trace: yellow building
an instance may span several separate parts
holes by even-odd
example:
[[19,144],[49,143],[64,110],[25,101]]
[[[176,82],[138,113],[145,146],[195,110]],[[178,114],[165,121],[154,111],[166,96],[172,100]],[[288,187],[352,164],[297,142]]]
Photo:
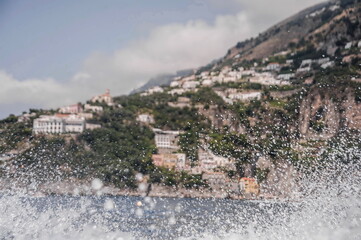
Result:
[[260,190],[259,184],[257,183],[256,179],[252,178],[247,178],[245,177],[240,179],[240,188],[241,192],[242,192],[246,194],[251,194],[258,195]]

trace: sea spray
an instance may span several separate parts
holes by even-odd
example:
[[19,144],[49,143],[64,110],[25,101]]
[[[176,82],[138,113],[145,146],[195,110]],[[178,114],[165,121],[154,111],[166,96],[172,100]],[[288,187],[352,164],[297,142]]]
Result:
[[329,160],[314,166],[312,171],[301,173],[296,191],[295,198],[289,199],[246,201],[203,199],[182,199],[138,197],[113,197],[100,195],[103,185],[97,178],[88,186],[98,192],[94,196],[55,196],[31,197],[27,192],[15,191],[3,192],[0,198],[0,239],[45,239],[81,239],[185,239],[271,239],[320,240],[361,239],[361,177],[359,160],[349,152],[344,158],[337,158],[330,155]]

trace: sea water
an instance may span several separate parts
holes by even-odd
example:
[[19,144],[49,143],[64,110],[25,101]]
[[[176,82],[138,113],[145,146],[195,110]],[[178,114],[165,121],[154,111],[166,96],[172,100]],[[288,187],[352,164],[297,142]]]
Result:
[[295,191],[294,198],[288,199],[247,201],[216,199],[186,199],[112,196],[57,196],[33,197],[14,191],[5,192],[0,195],[0,239],[19,239],[24,240],[34,239],[77,240],[108,239],[117,240],[140,239],[233,239],[330,240],[361,240],[361,180],[360,163],[342,165],[334,164],[308,175],[300,180],[300,185]]
[[244,201],[205,199],[144,198],[138,197],[81,197],[51,196],[36,198],[9,196],[2,196],[0,200],[2,213],[0,235],[4,239],[144,239],[209,238],[209,236],[221,238],[240,233],[245,233],[251,229],[261,229],[269,223],[279,221],[286,222],[292,212],[299,211],[300,205],[296,203],[287,203],[260,201]]
[[50,196],[37,198],[6,195],[1,197],[0,239],[115,239],[119,240],[124,239],[361,239],[361,204],[358,198],[341,198],[331,202],[326,202],[319,206],[313,202],[247,201],[204,199],[143,198],[139,197],[84,197]]

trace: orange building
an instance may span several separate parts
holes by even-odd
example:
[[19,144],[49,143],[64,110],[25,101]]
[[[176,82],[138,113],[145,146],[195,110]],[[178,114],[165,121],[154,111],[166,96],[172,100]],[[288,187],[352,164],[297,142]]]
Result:
[[185,167],[185,154],[154,154],[153,153],[152,158],[154,165],[171,169],[172,168],[180,169],[184,169]]

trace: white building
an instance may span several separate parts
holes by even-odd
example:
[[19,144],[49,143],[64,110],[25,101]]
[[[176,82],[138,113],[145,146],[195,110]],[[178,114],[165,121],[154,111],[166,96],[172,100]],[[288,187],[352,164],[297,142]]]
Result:
[[327,62],[321,65],[321,68],[325,69],[331,67],[333,67],[335,65],[334,61],[330,61],[328,62]]
[[89,104],[86,104],[84,105],[84,109],[85,111],[89,111],[98,113],[103,111],[103,107],[101,106],[94,106]]
[[265,72],[263,73],[257,73],[253,78],[252,76],[249,80],[249,82],[262,84],[263,85],[288,85],[288,82],[284,81],[282,81],[275,79],[273,75],[269,72]]
[[154,127],[153,131],[155,134],[155,143],[158,150],[164,150],[175,151],[179,149],[178,142],[178,140],[179,134],[182,132],[178,131],[164,131],[160,129],[155,129]]
[[96,124],[86,123],[85,126],[86,129],[92,130],[96,129],[101,128],[101,125],[100,124]]
[[341,7],[337,5],[333,5],[329,7],[329,10],[334,11],[340,8]]
[[223,81],[221,81],[225,83],[232,82],[236,82],[237,81],[237,77],[235,76],[225,76],[224,78],[223,76]]
[[33,121],[33,130],[34,134],[53,134],[74,133],[80,133],[84,131],[85,129],[85,120],[84,118],[73,115],[53,116],[43,115]]
[[205,86],[212,86],[213,85],[213,81],[210,79],[206,79],[202,81],[202,85]]
[[305,59],[307,60],[303,60],[301,63],[300,67],[309,66],[312,64],[313,60],[311,59]]
[[276,71],[280,69],[280,64],[278,63],[269,63],[266,68],[266,70],[271,71]]
[[173,89],[168,92],[169,94],[174,95],[180,95],[186,92],[186,90],[181,88],[175,88],[177,89]]
[[238,79],[242,78],[242,74],[240,72],[236,71],[232,71],[228,73],[228,76],[235,77],[237,79]]
[[183,83],[182,87],[185,89],[193,89],[197,87],[200,83],[199,81],[187,81]]
[[221,75],[217,76],[212,76],[212,79],[211,77],[212,82],[216,83],[217,82],[222,83],[223,81],[223,76]]
[[326,57],[328,58],[323,58],[315,60],[314,62],[318,64],[319,65],[321,65],[330,61],[330,58]]
[[202,78],[205,78],[209,76],[209,72],[208,71],[204,71],[206,72],[203,72],[200,74]]
[[163,93],[164,91],[165,90],[161,87],[158,86],[154,87],[150,89],[147,91],[149,94],[158,93]]
[[65,132],[70,133],[82,133],[85,129],[85,119],[81,117],[75,115],[71,115],[63,120],[65,120]]
[[228,98],[232,100],[246,101],[255,100],[260,100],[262,96],[262,92],[238,92],[236,93],[232,93],[228,95]]
[[33,133],[36,134],[61,134],[65,132],[65,122],[63,118],[58,117],[54,116],[43,115],[33,121]]
[[285,74],[279,74],[277,77],[277,79],[281,80],[285,80],[287,81],[295,77],[295,74],[293,73],[289,73]]
[[353,43],[352,42],[348,42],[345,46],[346,51],[347,50],[351,48]]
[[311,17],[315,17],[320,14],[326,10],[326,8],[321,8],[323,9],[314,12],[309,15]]
[[211,76],[215,76],[220,73],[218,72],[211,72],[210,74]]
[[310,72],[311,71],[311,67],[309,66],[307,67],[301,67],[297,69],[297,73]]
[[174,88],[175,87],[179,87],[179,85],[180,85],[178,81],[173,81],[170,83],[170,87]]
[[243,70],[239,73],[243,76],[255,76],[256,73],[255,70],[251,69],[252,70]]
[[274,56],[285,56],[291,51],[288,50],[286,51],[282,51],[274,54]]
[[136,120],[143,123],[150,124],[154,123],[155,121],[154,122],[154,117],[152,115],[148,114],[141,114],[137,116]]
[[232,164],[230,160],[227,158],[220,156],[218,156],[213,153],[210,150],[201,148],[198,150],[198,154],[199,164],[203,172],[204,171],[208,171],[218,167],[223,167],[230,168]]

